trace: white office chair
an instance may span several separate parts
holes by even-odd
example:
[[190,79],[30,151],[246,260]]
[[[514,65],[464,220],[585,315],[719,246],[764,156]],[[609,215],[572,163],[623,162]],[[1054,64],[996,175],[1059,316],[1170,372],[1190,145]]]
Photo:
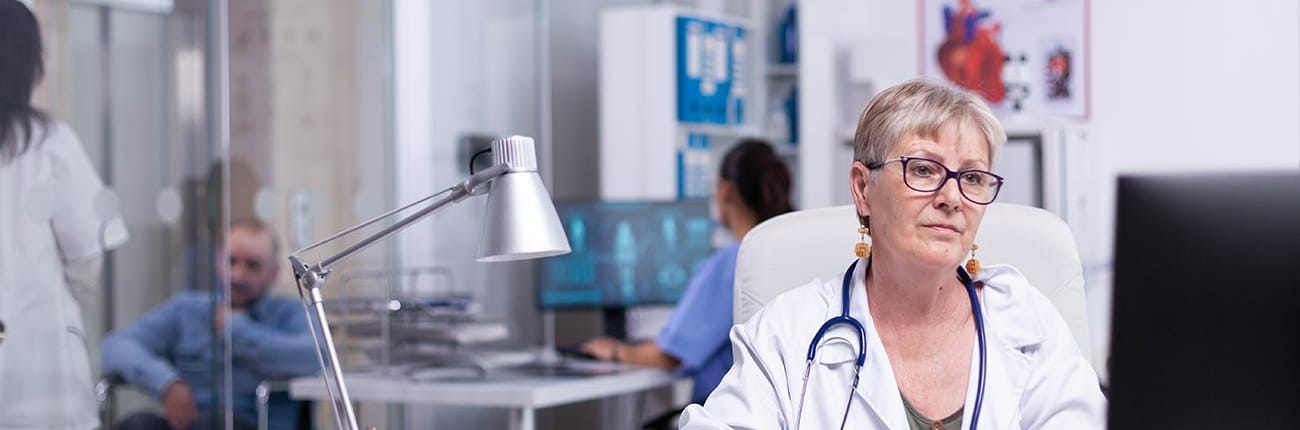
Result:
[[[747,234],[739,250],[735,277],[734,316],[736,323],[742,323],[779,294],[805,284],[814,279],[839,279],[853,257],[853,246],[860,236],[855,232],[859,226],[854,207],[849,205],[787,213],[763,222]],[[1090,363],[1096,363],[1091,346],[1081,262],[1073,235],[1061,218],[1045,210],[1021,205],[995,203],[988,207],[977,235],[977,257],[983,265],[1010,264],[1019,269],[1035,287],[1054,303],[1068,325],[1079,348]]]

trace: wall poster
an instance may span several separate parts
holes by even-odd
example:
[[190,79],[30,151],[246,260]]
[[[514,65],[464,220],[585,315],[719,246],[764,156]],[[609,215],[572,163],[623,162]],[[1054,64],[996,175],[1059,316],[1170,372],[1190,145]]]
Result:
[[921,72],[923,76],[957,85],[982,96],[998,115],[1028,114],[1033,116],[1086,118],[1089,113],[1089,91],[1088,0],[920,0]]

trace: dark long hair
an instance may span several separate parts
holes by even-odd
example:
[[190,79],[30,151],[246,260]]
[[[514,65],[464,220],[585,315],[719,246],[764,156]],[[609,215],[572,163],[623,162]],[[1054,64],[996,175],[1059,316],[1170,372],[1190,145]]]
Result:
[[23,153],[35,140],[33,135],[39,126],[43,130],[48,121],[47,115],[30,104],[34,87],[43,75],[42,48],[38,23],[31,10],[16,0],[0,0],[0,164]]
[[759,223],[772,217],[795,210],[790,201],[791,185],[791,175],[784,161],[776,154],[771,145],[761,140],[753,139],[746,139],[737,144],[727,152],[722,161],[719,173],[720,178],[730,181],[738,192],[744,204],[755,213]]

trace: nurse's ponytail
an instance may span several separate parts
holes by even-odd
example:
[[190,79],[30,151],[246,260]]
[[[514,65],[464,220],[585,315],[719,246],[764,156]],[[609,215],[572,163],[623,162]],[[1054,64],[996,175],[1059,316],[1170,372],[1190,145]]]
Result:
[[791,174],[784,160],[779,157],[768,143],[755,139],[747,139],[738,143],[727,152],[720,166],[719,177],[732,183],[746,207],[753,211],[759,223],[772,217],[794,210],[790,200],[791,186]]

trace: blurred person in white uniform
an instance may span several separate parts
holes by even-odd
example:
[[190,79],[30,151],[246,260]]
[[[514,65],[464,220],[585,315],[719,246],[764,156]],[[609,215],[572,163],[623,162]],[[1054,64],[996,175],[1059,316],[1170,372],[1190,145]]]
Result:
[[99,427],[94,387],[78,297],[85,297],[99,278],[102,251],[123,244],[128,236],[110,195],[100,181],[77,137],[68,127],[30,105],[34,86],[43,75],[42,50],[38,24],[31,10],[17,0],[0,0],[0,429],[83,430]]
[[[861,226],[857,232],[845,231],[865,240],[856,248],[857,259],[845,248],[845,270],[782,294],[752,317],[730,331],[735,363],[703,405],[689,405],[680,420],[682,429],[963,429],[973,427],[999,429],[1087,429],[1104,427],[1106,405],[1096,377],[1055,306],[1011,266],[978,267],[974,240],[986,208],[995,199],[1003,179],[989,170],[1007,135],[987,106],[973,95],[938,84],[916,80],[893,86],[873,98],[860,117],[855,135],[850,188]],[[845,321],[851,316],[863,330],[845,322],[832,327],[814,344],[814,337],[828,320]],[[810,347],[816,355],[808,361]]]

